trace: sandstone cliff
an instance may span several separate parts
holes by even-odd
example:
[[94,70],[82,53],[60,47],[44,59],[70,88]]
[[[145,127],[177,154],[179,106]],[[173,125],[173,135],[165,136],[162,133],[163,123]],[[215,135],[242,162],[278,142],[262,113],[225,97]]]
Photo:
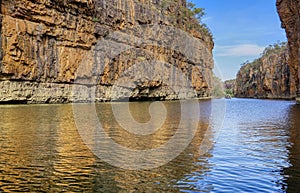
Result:
[[236,97],[259,98],[286,99],[290,99],[295,98],[296,95],[294,85],[295,87],[295,81],[294,77],[291,73],[290,68],[288,63],[289,59],[289,53],[286,45],[280,46],[276,44],[275,45],[265,49],[263,56],[260,58],[255,60],[254,62],[245,64],[240,70],[237,75],[236,82],[235,95]]
[[290,89],[296,89],[297,96],[299,103],[300,101],[300,81],[299,83],[300,75],[300,21],[300,1],[298,0],[277,0],[277,8],[280,18],[282,22],[282,27],[285,28],[288,40],[290,56],[289,62],[290,68],[290,72],[294,77],[295,81],[295,85]]
[[[170,100],[191,97],[206,97],[211,95],[213,62],[212,58],[213,40],[205,27],[200,25],[188,14],[185,0],[172,1],[160,0],[145,1],[141,0],[17,0],[1,0],[0,30],[1,28],[0,54],[0,102],[15,103],[65,103],[70,102],[105,101],[116,99],[130,98],[134,100],[147,99]],[[182,92],[183,88],[188,88],[188,92]]]

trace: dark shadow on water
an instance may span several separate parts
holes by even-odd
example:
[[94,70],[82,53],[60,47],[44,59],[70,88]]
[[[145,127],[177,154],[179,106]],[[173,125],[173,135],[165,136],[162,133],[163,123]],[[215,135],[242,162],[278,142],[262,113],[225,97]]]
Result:
[[290,167],[284,170],[284,174],[287,178],[285,182],[287,186],[287,192],[291,192],[292,193],[296,192],[300,192],[300,105],[293,105],[291,109],[289,117],[290,117],[290,130],[289,128],[290,136],[290,142],[291,146],[289,148],[289,159]]

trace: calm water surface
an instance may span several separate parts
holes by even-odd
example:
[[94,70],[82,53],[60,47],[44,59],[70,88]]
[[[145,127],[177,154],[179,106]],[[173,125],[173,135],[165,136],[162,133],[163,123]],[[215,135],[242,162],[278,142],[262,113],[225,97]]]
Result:
[[[220,100],[204,101],[200,102],[201,111],[199,127],[194,138],[189,146],[174,160],[156,169],[138,171],[121,169],[104,162],[92,153],[82,140],[75,124],[72,105],[48,105],[0,106],[0,192],[145,192],[300,192],[300,106],[296,106],[293,102],[283,101],[236,99],[226,100],[227,107],[223,126],[219,131],[213,130],[209,124],[211,105],[222,105],[224,101]],[[121,128],[113,117],[110,104],[100,104],[96,105],[97,114],[105,130],[112,139],[123,146],[138,150],[155,148],[167,142],[177,130],[180,117],[180,106],[178,102],[164,102],[168,114],[162,130],[146,136],[135,136]],[[130,111],[136,120],[140,122],[147,122],[150,118],[148,111],[150,101],[141,103],[130,103]],[[206,154],[201,154],[200,148],[205,133],[211,133],[208,140],[212,148]],[[122,155],[122,152],[113,152],[117,155]],[[82,105],[83,109],[90,105]],[[87,127],[91,124],[86,120]]]

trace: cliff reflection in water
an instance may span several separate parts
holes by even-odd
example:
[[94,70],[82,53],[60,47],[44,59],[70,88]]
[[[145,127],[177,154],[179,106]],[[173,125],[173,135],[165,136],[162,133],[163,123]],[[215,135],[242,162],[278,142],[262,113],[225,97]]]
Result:
[[[199,124],[195,136],[190,144],[177,158],[163,166],[153,169],[133,171],[119,168],[105,162],[92,153],[83,141],[75,125],[74,106],[68,105],[0,106],[0,192],[33,191],[59,192],[63,191],[74,192],[208,192],[299,192],[300,155],[299,126],[300,107],[289,101],[232,99],[227,101],[226,115],[223,127],[217,134],[214,125],[210,126],[212,105],[222,106],[224,100],[200,101],[200,107],[201,111]],[[106,135],[101,137],[98,132],[90,132],[95,123],[89,109],[94,105],[84,104],[75,105],[90,119],[82,119],[89,136],[93,138],[92,142],[97,142],[102,139],[110,138],[118,144],[138,151],[152,149],[166,143],[178,130],[179,119],[182,110],[178,102],[163,102],[165,109],[169,112],[162,127],[154,133],[146,136],[136,136],[122,128],[114,118],[110,103],[96,105],[95,112],[102,125]],[[129,103],[129,109],[135,120],[144,123],[151,120],[149,111],[150,102]],[[104,144],[101,148],[104,153],[106,150],[114,155],[115,160],[125,164],[124,159],[125,153]],[[185,129],[179,131],[182,135],[189,138],[188,134],[190,122]],[[204,155],[202,150],[206,145],[214,147]],[[180,144],[186,141],[182,138],[172,151],[176,151]],[[114,103],[119,107],[128,103]],[[137,156],[133,160],[141,161],[141,157]],[[208,137],[203,145],[204,134]],[[161,155],[166,157],[172,150]],[[156,112],[160,115],[159,108]],[[158,158],[153,157],[153,162]]]
[[290,137],[289,141],[291,145],[289,148],[289,159],[290,167],[284,170],[284,174],[287,178],[285,181],[287,185],[287,192],[300,192],[300,185],[299,187],[300,179],[300,140],[300,109],[300,105],[296,105],[291,108],[289,116],[290,118],[290,128],[289,133]]
[[[203,115],[194,139],[187,149],[174,160],[164,166],[151,170],[133,171],[116,168],[98,159],[83,142],[76,128],[71,105],[62,105],[4,106],[0,107],[0,155],[0,191],[45,191],[49,192],[71,191],[100,192],[115,192],[120,191],[131,192],[135,191],[140,192],[175,192],[179,191],[175,184],[186,174],[196,171],[209,171],[205,159],[200,166],[197,160],[200,155],[199,148],[205,132],[208,128],[209,112],[210,112],[209,101],[205,103],[207,114]],[[96,108],[101,122],[108,135],[119,144],[137,150],[155,148],[168,141],[177,129],[180,113],[180,105],[176,101],[163,103],[171,114],[167,118],[162,128],[151,135],[137,137],[122,129],[114,119],[110,104],[97,104]],[[149,102],[143,103],[130,103],[130,110],[135,119],[141,122],[146,122],[151,118],[148,112]],[[86,126],[89,127],[89,121],[86,121]],[[204,157],[211,157],[207,153]],[[119,155],[123,152],[114,152]]]
[[[92,172],[91,164],[96,160],[93,156],[79,139],[80,138],[72,122],[72,116],[70,106],[53,105],[55,106],[5,106],[1,108],[1,119],[0,134],[1,154],[0,161],[1,169],[0,180],[1,178],[0,189],[3,191],[39,191],[43,190],[52,191],[60,191],[64,189],[79,188],[81,183],[93,183],[88,175],[84,175]],[[91,189],[85,187],[84,191]]]
[[[178,186],[187,192],[192,192],[195,190],[202,192],[210,191],[219,192],[298,192],[299,186],[300,181],[298,175],[300,171],[298,148],[300,143],[299,138],[291,136],[296,134],[295,120],[299,118],[300,114],[294,110],[299,107],[292,102],[288,101],[264,100],[232,99],[227,102],[227,108],[225,120],[221,131],[218,138],[214,138],[215,144],[210,152],[211,156],[204,165],[210,169],[203,174],[199,171],[188,174],[178,182]],[[204,158],[206,157],[199,156],[199,165]]]

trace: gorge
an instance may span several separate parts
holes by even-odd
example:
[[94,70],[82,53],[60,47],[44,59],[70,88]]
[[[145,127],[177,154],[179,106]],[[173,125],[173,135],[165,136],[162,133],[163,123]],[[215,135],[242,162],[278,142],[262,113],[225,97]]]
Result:
[[[284,32],[280,27],[275,2],[262,0],[240,1],[197,1],[197,6],[207,8],[208,16],[203,18],[204,10],[185,0],[0,0],[0,187],[0,192],[176,192],[300,192],[300,105],[296,105],[295,99],[299,100],[299,50],[300,0],[277,0],[277,6],[283,25],[287,32],[288,42],[277,43],[266,48],[258,59],[243,64],[236,78],[223,82],[218,76],[233,78],[239,67],[239,61],[258,55],[263,46],[280,39],[286,41]],[[218,57],[223,58],[222,64],[226,69],[219,74],[218,67],[214,68],[213,51],[214,45],[218,51],[214,54],[216,63],[220,65]],[[218,25],[220,31],[213,29],[215,37],[203,22]],[[209,8],[215,9],[215,16]],[[278,100],[264,100],[260,99],[282,99]]]
[[[0,51],[0,86],[1,90],[0,103],[54,103],[87,102],[93,100],[97,102],[123,99],[140,100],[171,100],[192,97],[202,98],[211,97],[213,90],[213,60],[212,51],[214,44],[212,36],[206,27],[191,15],[185,0],[176,1],[158,0],[154,1],[132,0],[121,1],[117,0],[72,0],[68,1],[58,0],[53,1],[41,0],[37,1],[25,0],[14,1],[4,0],[1,3],[0,28],[1,32]],[[255,64],[243,66],[237,75],[236,96],[241,97],[295,99],[300,100],[300,70],[299,66],[300,42],[300,28],[299,1],[283,0],[277,0],[276,5],[283,27],[286,31],[288,42],[287,48],[281,51],[254,61]],[[188,87],[187,91],[182,94],[182,87]],[[187,80],[182,84],[182,78]],[[175,77],[173,81],[168,78]]]

